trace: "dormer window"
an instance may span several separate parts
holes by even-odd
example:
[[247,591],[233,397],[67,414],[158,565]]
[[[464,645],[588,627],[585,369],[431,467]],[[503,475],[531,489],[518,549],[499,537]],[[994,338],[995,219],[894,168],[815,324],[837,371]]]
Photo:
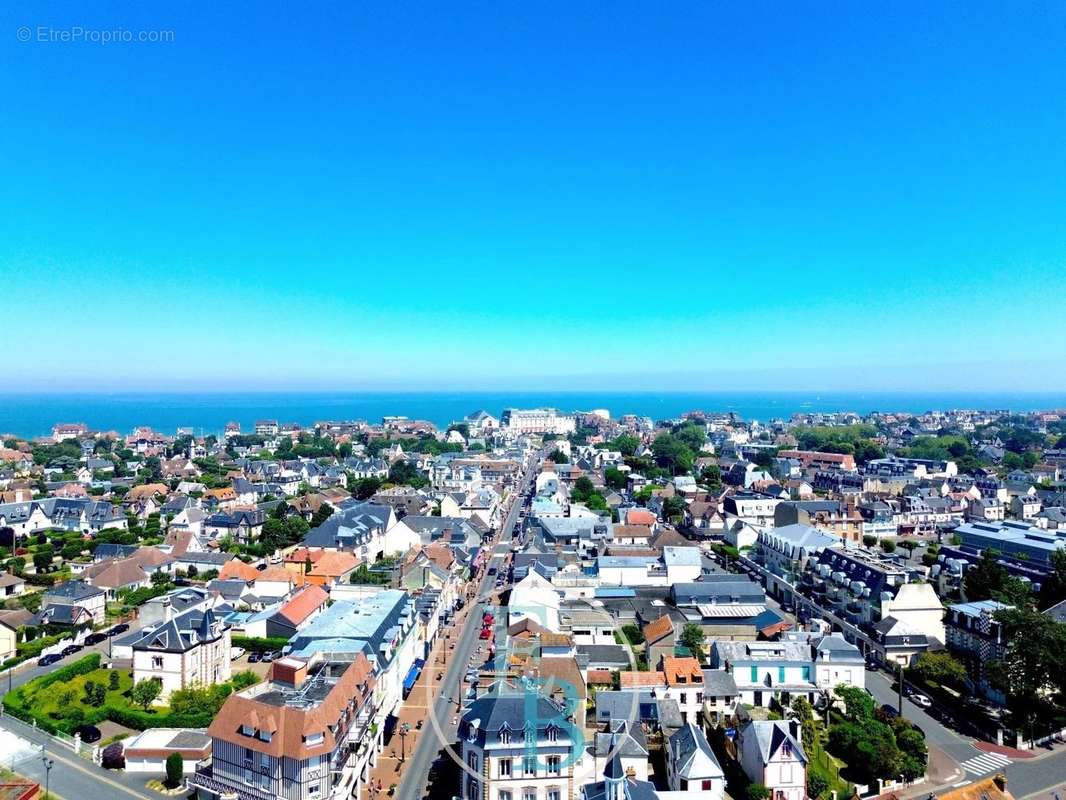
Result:
[[509,744],[511,741],[511,734],[510,729],[504,728],[500,730],[499,739],[502,744]]
[[307,746],[312,747],[320,745],[324,743],[324,733],[313,733],[304,737],[304,741]]

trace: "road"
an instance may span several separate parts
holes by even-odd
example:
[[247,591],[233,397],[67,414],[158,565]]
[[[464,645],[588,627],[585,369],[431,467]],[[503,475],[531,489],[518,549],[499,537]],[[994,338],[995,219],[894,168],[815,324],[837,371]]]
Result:
[[[53,763],[48,784],[52,793],[68,800],[107,798],[111,800],[158,800],[159,795],[146,790],[145,783],[149,776],[108,771],[96,766],[89,760],[73,753],[71,749],[54,741],[50,736],[14,718],[5,715],[0,718],[0,725],[5,731],[38,748],[43,747],[47,756]],[[0,755],[3,765],[44,786],[46,777],[44,765],[40,755],[13,762],[8,761]]]
[[[414,750],[407,760],[397,792],[398,800],[419,800],[425,793],[430,768],[443,746],[451,744],[455,739],[456,727],[453,723],[459,713],[457,700],[463,689],[463,679],[477,644],[484,604],[476,600],[471,602],[466,621],[454,651],[449,658],[449,666],[439,687],[438,697],[432,713],[444,734],[444,742],[435,732],[433,718],[426,723],[427,734],[420,737]],[[494,587],[496,575],[488,575],[489,567],[500,567],[510,544],[514,527],[539,461],[539,456],[525,471],[519,481],[514,503],[506,518],[478,589],[477,598],[485,598]]]

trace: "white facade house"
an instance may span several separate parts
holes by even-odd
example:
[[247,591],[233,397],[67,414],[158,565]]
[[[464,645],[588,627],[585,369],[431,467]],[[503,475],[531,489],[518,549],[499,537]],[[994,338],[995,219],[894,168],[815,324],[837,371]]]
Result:
[[231,641],[230,628],[210,609],[197,609],[166,619],[162,624],[145,631],[142,638],[132,644],[134,683],[147,679],[158,678],[162,684],[162,692],[157,702],[164,703],[172,691],[199,686],[209,686],[229,680],[231,675],[230,660]]
[[530,409],[526,410],[512,408],[504,411],[501,418],[501,426],[510,432],[520,434],[551,434],[562,435],[573,433],[576,428],[576,418],[572,415],[566,415],[553,408]]
[[724,773],[703,732],[693,722],[689,722],[669,737],[666,751],[667,781],[671,792],[683,792],[692,800],[724,800],[726,783]]
[[798,722],[793,721],[775,721],[753,720],[739,729],[736,742],[738,759],[747,777],[754,783],[762,784],[769,790],[772,800],[806,800],[806,773],[807,759],[799,740]]
[[696,581],[702,573],[702,556],[700,551],[697,547],[673,546],[665,546],[663,550],[662,560],[667,574],[667,580],[669,584],[692,582]]
[[513,586],[508,605],[508,626],[512,625],[525,619],[530,619],[540,625],[556,633],[561,632],[560,615],[560,595],[555,586],[535,570],[530,570],[526,577]]

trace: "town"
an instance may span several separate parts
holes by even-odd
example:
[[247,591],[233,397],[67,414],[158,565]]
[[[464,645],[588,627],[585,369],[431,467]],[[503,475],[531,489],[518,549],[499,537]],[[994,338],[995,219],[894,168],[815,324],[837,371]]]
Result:
[[763,423],[709,410],[660,421],[630,415],[513,408],[473,413],[445,428],[403,416],[297,425],[267,419],[206,435],[193,429],[97,431],[81,423],[60,423],[41,439],[5,436],[0,448],[1,748],[10,776],[66,798],[192,796],[206,800],[422,800],[841,800],[852,797],[1005,799],[1052,790],[1066,777],[1066,680],[1060,666],[1066,643],[1066,415],[951,410],[921,414],[803,414]]

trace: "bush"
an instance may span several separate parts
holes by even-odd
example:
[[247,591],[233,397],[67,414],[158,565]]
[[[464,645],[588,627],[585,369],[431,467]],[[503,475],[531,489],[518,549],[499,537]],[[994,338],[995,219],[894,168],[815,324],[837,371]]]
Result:
[[865,547],[872,547],[876,544],[877,540],[877,536],[867,534],[862,537],[862,541]]
[[106,769],[124,769],[125,765],[124,752],[124,745],[120,742],[116,742],[102,749],[102,766]]
[[182,754],[176,752],[170,754],[167,758],[165,763],[166,775],[166,785],[170,788],[174,788],[180,785],[183,779],[184,766]]
[[886,553],[893,553],[896,549],[896,542],[889,540],[882,540],[880,544],[882,550]]
[[808,774],[807,783],[807,796],[813,800],[817,800],[829,790],[829,781],[823,776],[817,773],[812,772]]
[[266,652],[279,651],[288,644],[288,639],[281,637],[256,637],[238,636],[236,635],[231,637],[231,643],[233,647],[239,647],[251,652]]

